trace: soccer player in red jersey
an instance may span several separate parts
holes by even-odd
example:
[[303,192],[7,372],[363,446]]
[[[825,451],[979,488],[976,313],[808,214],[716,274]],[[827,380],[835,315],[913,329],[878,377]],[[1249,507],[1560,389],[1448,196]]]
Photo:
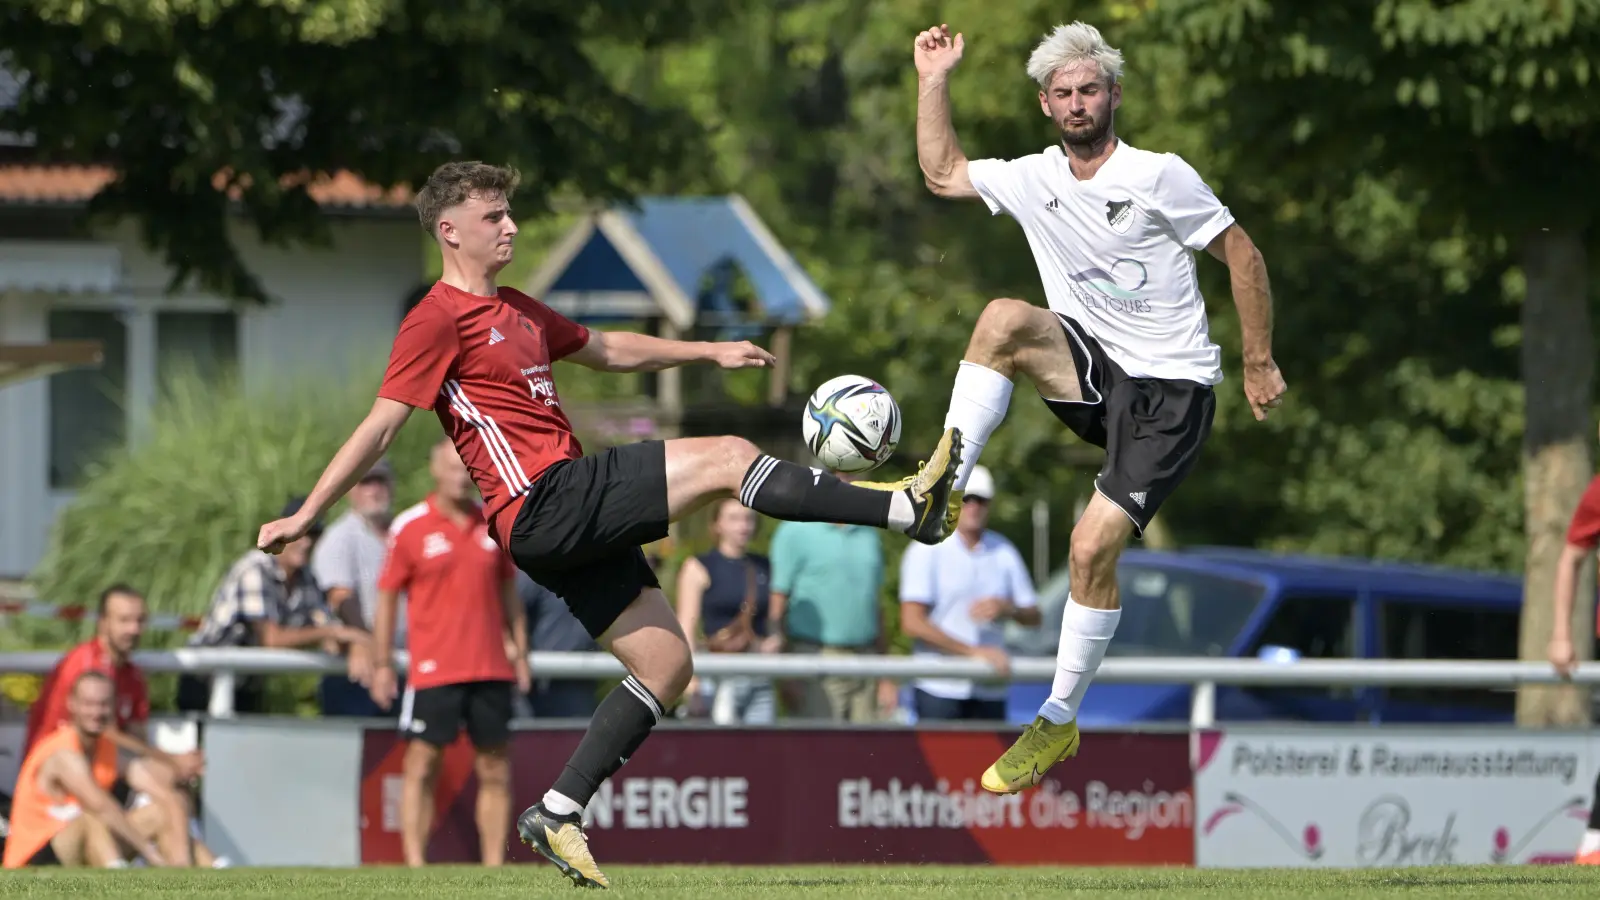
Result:
[[[1600,544],[1600,476],[1590,482],[1573,514],[1555,577],[1552,595],[1554,610],[1552,634],[1548,649],[1549,659],[1558,672],[1567,676],[1576,668],[1578,660],[1572,633],[1572,625],[1580,571],[1586,559],[1594,555]],[[1596,780],[1587,828],[1574,858],[1578,864],[1600,866],[1600,779]]]
[[926,544],[943,541],[945,511],[961,451],[960,430],[947,428],[917,476],[893,484],[852,485],[828,473],[767,456],[746,439],[730,436],[641,441],[585,455],[559,402],[551,365],[562,358],[601,372],[654,371],[691,363],[713,363],[727,369],[768,366],[774,357],[749,342],[684,342],[627,332],[590,330],[514,289],[496,285],[497,274],[512,258],[517,229],[509,205],[518,177],[515,171],[478,162],[451,162],[436,169],[415,200],[422,226],[442,251],[442,278],[403,319],[373,408],[326,468],[299,512],[261,527],[257,547],[272,553],[300,536],[381,457],[414,409],[433,410],[465,462],[485,500],[490,533],[527,575],[561,597],[596,640],[623,663],[630,674],[597,708],[588,731],[548,793],[517,820],[521,837],[581,886],[608,886],[588,849],[580,815],[600,784],[632,756],[693,676],[690,647],[640,547],[667,536],[668,524],[718,498],[736,496],[747,506],[776,519],[865,525],[898,531]]

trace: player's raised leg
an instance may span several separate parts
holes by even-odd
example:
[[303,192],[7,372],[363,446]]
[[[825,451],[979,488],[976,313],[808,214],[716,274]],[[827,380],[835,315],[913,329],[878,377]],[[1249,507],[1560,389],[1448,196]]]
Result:
[[590,853],[580,817],[598,788],[638,750],[667,709],[681,696],[693,674],[691,649],[673,611],[658,587],[645,588],[597,641],[621,661],[630,674],[605,697],[594,713],[588,730],[554,784],[541,801],[518,817],[519,835],[579,886],[610,886]]
[[946,509],[946,531],[953,531],[960,512],[961,492],[985,445],[1006,415],[1017,373],[1027,376],[1041,396],[1051,400],[1082,401],[1083,391],[1068,339],[1055,313],[1018,299],[1001,298],[990,301],[979,317],[956,375],[944,424],[947,431],[954,429],[961,434],[962,453]]
[[1076,718],[1081,702],[1114,634],[1121,613],[1116,564],[1134,526],[1127,513],[1096,492],[1072,533],[1069,560],[1070,593],[1064,610],[1051,696],[1012,747],[982,775],[982,787],[995,793],[1010,793],[1038,784],[1043,775],[1057,763],[1077,753],[1080,739]]
[[732,436],[668,440],[665,444],[669,517],[674,521],[713,500],[736,495],[744,505],[776,519],[866,525],[905,533],[922,543],[937,544],[949,533],[942,516],[952,497],[952,483],[963,460],[964,437],[958,429],[946,428],[928,461],[917,474],[898,483],[863,486],[843,481],[832,474],[764,454],[750,441]]

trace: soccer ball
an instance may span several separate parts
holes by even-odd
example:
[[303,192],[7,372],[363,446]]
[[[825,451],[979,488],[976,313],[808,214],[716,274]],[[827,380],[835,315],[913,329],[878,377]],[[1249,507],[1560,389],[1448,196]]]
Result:
[[870,471],[885,462],[894,452],[901,437],[901,414],[897,403],[885,388],[871,379],[855,375],[843,375],[828,380],[818,387],[808,400],[804,411],[802,425],[805,442],[810,451],[824,467],[836,472],[855,473]]

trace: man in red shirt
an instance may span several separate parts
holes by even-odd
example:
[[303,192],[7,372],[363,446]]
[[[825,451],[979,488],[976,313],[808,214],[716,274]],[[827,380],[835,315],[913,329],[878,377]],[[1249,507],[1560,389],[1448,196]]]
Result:
[[[122,751],[134,757],[113,787],[112,794],[125,805],[141,794],[163,811],[161,819],[170,833],[161,839],[169,846],[190,848],[192,807],[186,786],[203,773],[204,759],[198,751],[173,756],[148,744],[149,693],[143,672],[129,659],[140,643],[147,613],[144,596],[126,584],[116,584],[104,590],[98,600],[95,637],[69,650],[43,681],[40,695],[29,711],[23,756],[39,741],[69,719],[68,702],[74,685],[85,671],[103,673],[113,683],[113,727],[106,732],[108,740]],[[200,840],[193,839],[192,858],[202,865],[211,866],[216,859]],[[173,866],[191,865],[190,852],[173,859]]]
[[[1593,556],[1600,545],[1600,476],[1592,480],[1582,496],[1571,520],[1556,573],[1553,595],[1554,608],[1552,634],[1548,650],[1549,660],[1562,675],[1571,674],[1577,664],[1577,655],[1572,634],[1572,623],[1576,600],[1579,573],[1585,560]],[[1587,828],[1576,855],[1576,863],[1583,865],[1600,865],[1600,778],[1597,778]]]
[[599,786],[633,754],[692,677],[691,650],[640,546],[667,537],[668,524],[716,499],[732,496],[773,519],[865,525],[894,530],[931,545],[945,538],[944,516],[961,449],[960,431],[948,428],[917,475],[899,483],[865,486],[765,455],[748,440],[731,436],[642,441],[584,455],[558,399],[551,365],[562,358],[602,372],[654,371],[700,361],[731,369],[768,366],[774,357],[749,342],[708,343],[668,340],[637,333],[592,331],[512,288],[496,286],[497,273],[512,259],[516,228],[508,201],[519,179],[514,171],[477,162],[452,162],[437,168],[415,199],[421,224],[442,251],[442,278],[403,319],[374,407],[330,462],[299,513],[262,526],[257,547],[272,553],[298,537],[380,457],[415,409],[432,409],[452,440],[486,501],[490,535],[532,579],[562,597],[592,636],[631,672],[598,707],[588,731],[549,792],[517,820],[520,835],[578,885],[606,886],[581,831],[581,813]]
[[[410,737],[404,757],[404,787],[401,800],[402,843],[407,865],[422,867],[433,816],[432,796],[440,755],[464,725],[475,748],[478,780],[477,819],[483,864],[496,867],[503,864],[511,811],[509,745],[513,681],[523,693],[531,687],[525,611],[515,588],[515,569],[509,557],[490,537],[471,476],[448,437],[435,445],[429,458],[435,489],[424,501],[399,514],[391,526],[388,553],[379,577],[375,623],[376,654],[370,694],[379,707],[390,708],[397,692],[397,679],[390,657],[400,592],[408,593],[408,683],[400,714],[400,729]],[[505,653],[507,631],[516,650],[511,661]]]

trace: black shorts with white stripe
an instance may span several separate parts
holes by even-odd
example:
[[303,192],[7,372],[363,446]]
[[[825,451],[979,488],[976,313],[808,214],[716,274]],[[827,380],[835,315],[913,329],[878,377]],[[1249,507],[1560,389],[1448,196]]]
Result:
[[1096,490],[1124,512],[1133,523],[1135,537],[1141,538],[1155,514],[1193,469],[1210,434],[1215,410],[1214,389],[1199,382],[1129,376],[1077,321],[1057,313],[1071,349],[1084,400],[1072,401],[1043,398],[1055,416],[1084,441],[1107,450],[1105,462],[1095,481]]
[[514,563],[535,581],[561,598],[592,637],[598,638],[645,589],[661,586],[640,547],[667,537],[669,521],[664,441],[652,440],[611,447],[601,452],[553,464],[534,482],[513,524],[509,547]]

